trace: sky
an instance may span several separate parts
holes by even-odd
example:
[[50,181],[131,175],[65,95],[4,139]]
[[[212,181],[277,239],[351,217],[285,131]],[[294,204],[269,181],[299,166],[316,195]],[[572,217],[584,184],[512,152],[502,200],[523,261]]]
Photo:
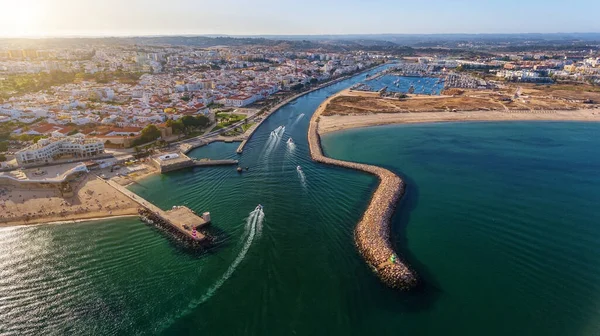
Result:
[[542,33],[565,32],[600,32],[600,0],[430,0],[256,0],[30,0],[0,0],[0,37],[31,36],[110,36],[204,34],[252,35],[378,34],[385,33],[412,34],[458,33]]

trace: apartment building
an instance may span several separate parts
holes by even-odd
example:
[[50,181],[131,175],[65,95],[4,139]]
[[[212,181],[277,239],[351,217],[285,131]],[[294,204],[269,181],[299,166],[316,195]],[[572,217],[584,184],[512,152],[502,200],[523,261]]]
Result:
[[104,153],[104,142],[98,139],[86,139],[83,135],[67,136],[60,136],[54,132],[53,137],[39,140],[38,143],[32,145],[16,153],[15,157],[19,166],[24,166],[38,164],[50,163],[58,159],[70,157],[75,158],[89,158]]

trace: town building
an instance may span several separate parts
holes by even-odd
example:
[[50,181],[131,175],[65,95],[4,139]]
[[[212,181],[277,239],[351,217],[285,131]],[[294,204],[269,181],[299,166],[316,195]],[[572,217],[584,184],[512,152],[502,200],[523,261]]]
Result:
[[37,143],[17,152],[15,157],[19,166],[25,166],[39,164],[46,164],[62,158],[90,158],[98,155],[104,153],[104,143],[98,139],[86,139],[84,135],[63,136],[55,132],[51,138],[41,139]]

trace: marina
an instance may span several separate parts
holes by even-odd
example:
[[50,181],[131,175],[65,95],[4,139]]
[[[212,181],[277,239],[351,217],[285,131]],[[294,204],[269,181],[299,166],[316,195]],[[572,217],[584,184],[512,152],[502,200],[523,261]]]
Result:
[[390,74],[386,74],[379,77],[371,78],[351,88],[354,90],[374,92],[379,92],[386,91],[392,93],[403,93],[427,95],[440,95],[442,90],[444,89],[444,81],[439,78],[433,77],[418,77],[398,76]]

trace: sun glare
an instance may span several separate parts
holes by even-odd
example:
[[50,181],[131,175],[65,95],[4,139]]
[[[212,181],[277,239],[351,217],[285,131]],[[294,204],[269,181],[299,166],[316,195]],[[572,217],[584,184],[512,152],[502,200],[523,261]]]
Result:
[[39,1],[33,0],[21,0],[17,1],[0,1],[2,12],[0,26],[0,36],[21,36],[40,35],[39,24],[41,17],[42,10]]

